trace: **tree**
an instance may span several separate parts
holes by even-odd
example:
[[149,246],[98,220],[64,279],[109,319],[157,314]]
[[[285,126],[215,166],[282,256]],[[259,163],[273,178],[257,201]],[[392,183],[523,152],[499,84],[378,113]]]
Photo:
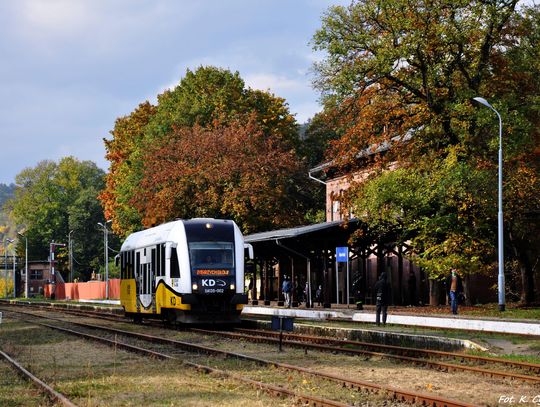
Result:
[[110,132],[114,138],[110,140],[104,140],[106,151],[106,157],[111,163],[106,178],[106,186],[99,196],[104,208],[105,218],[113,220],[113,230],[121,231],[124,236],[139,228],[141,222],[141,214],[130,204],[130,200],[134,194],[140,179],[139,175],[141,171],[140,147],[143,141],[145,129],[152,118],[156,113],[156,107],[147,102],[141,104],[130,115],[116,119],[114,130]]
[[137,194],[133,197],[132,204],[146,215],[143,219],[144,226],[148,227],[175,218],[204,217],[233,218],[245,232],[297,224],[303,217],[303,208],[294,200],[294,185],[291,181],[292,175],[302,170],[294,153],[286,148],[285,142],[277,137],[265,136],[254,114],[247,123],[237,120],[225,124],[217,122],[204,128],[200,126],[177,128],[165,144],[159,145],[148,151],[144,159],[146,164],[143,180]]
[[[284,100],[269,93],[247,88],[238,73],[214,67],[200,67],[194,71],[188,71],[177,87],[158,96],[158,105],[143,104],[129,116],[117,120],[112,139],[106,141],[107,157],[111,162],[111,171],[108,176],[106,189],[100,196],[109,217],[113,219],[113,230],[123,236],[144,226],[180,217],[191,217],[209,213],[231,216],[252,231],[258,226],[251,221],[258,216],[252,213],[252,220],[247,219],[248,204],[238,195],[239,203],[229,202],[218,210],[219,203],[211,201],[220,197],[209,191],[196,197],[186,192],[205,177],[216,177],[218,164],[231,165],[230,158],[236,153],[226,146],[230,143],[240,148],[234,135],[225,129],[232,127],[245,134],[246,128],[255,131],[257,136],[243,138],[246,143],[256,142],[271,157],[286,157],[286,164],[275,162],[276,174],[288,164],[293,171],[288,177],[281,175],[272,183],[260,184],[253,180],[253,189],[243,191],[252,198],[258,194],[258,201],[270,197],[269,206],[276,205],[275,198],[280,196],[286,203],[297,202],[291,211],[291,220],[299,221],[296,215],[297,208],[310,207],[312,200],[311,187],[300,173],[305,174],[306,169],[301,158],[297,157],[294,166],[289,158],[295,156],[298,143],[297,125]],[[231,179],[232,185],[240,186],[251,174],[242,174],[243,170],[250,171],[248,163],[237,163],[236,180]],[[172,165],[184,174],[196,167],[203,172],[192,181],[182,176],[169,173]],[[184,151],[194,160],[213,156],[216,161],[203,168],[187,162]],[[279,220],[266,220],[257,227],[264,227],[273,224],[291,224],[280,215]],[[152,198],[155,191],[168,191],[176,196],[176,200],[161,196]],[[210,144],[198,137],[211,137],[215,144]],[[184,170],[173,162],[187,163]],[[244,154],[242,158],[248,161],[254,159]],[[260,153],[250,150],[258,160]],[[173,179],[164,178],[162,173],[169,174]],[[285,196],[282,191],[288,191],[292,199]],[[145,196],[148,202],[140,202],[141,196]],[[173,184],[180,189],[176,191],[170,189]],[[230,156],[217,156],[216,151]],[[276,213],[267,208],[265,213]],[[180,143],[185,150],[178,149]],[[193,151],[194,146],[202,150]],[[246,152],[247,146],[239,152]],[[154,157],[160,153],[164,157]],[[224,174],[230,169],[224,168]]]
[[[91,161],[79,161],[72,157],[65,157],[57,163],[52,161],[41,161],[36,167],[25,169],[17,175],[15,196],[8,204],[11,216],[16,223],[25,229],[25,235],[28,239],[29,258],[35,260],[47,259],[49,254],[49,246],[52,241],[67,243],[69,231],[73,230],[72,236],[75,242],[74,253],[78,272],[84,278],[88,278],[94,266],[99,263],[100,255],[103,251],[102,240],[95,223],[103,220],[103,213],[97,197],[104,184],[104,172]],[[67,250],[63,248],[60,252],[60,271],[67,272]],[[19,244],[18,249],[24,251],[24,244]]]
[[[451,263],[469,272],[490,272],[495,268],[496,226],[496,186],[498,135],[492,111],[472,105],[471,98],[480,95],[493,100],[505,123],[505,202],[516,218],[523,219],[539,210],[538,153],[533,153],[539,139],[538,88],[538,7],[516,9],[517,0],[447,1],[365,0],[352,3],[349,7],[332,7],[323,19],[323,26],[314,36],[315,48],[326,51],[328,56],[316,66],[317,84],[322,91],[327,111],[339,117],[340,140],[334,143],[329,155],[341,168],[353,168],[358,162],[358,152],[370,147],[392,146],[388,152],[379,156],[372,165],[373,176],[367,181],[352,188],[349,196],[356,213],[361,216],[366,204],[371,209],[366,221],[379,228],[391,226],[413,240],[413,247],[427,271],[435,278]],[[511,222],[507,216],[506,233],[518,227],[520,236],[531,235],[531,222]],[[508,239],[519,262],[531,246],[517,239]],[[520,185],[530,183],[531,188],[521,188],[519,202],[512,194],[511,182]],[[385,169],[394,169],[397,164],[402,170],[391,176]],[[523,264],[527,275],[533,274],[533,268]],[[410,205],[411,196],[420,204]],[[405,185],[412,189],[407,192],[400,190]]]

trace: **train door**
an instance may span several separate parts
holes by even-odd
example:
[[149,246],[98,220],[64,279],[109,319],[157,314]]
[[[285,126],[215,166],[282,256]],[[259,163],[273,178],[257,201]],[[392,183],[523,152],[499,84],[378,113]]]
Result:
[[154,282],[154,272],[151,266],[151,258],[149,249],[142,249],[138,251],[140,258],[138,277],[138,294],[140,303],[143,307],[148,308],[151,306],[152,302]]

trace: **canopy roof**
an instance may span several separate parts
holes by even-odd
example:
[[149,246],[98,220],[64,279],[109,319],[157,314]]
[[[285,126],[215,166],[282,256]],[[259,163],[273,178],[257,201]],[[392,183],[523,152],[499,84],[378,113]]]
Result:
[[265,241],[270,241],[278,239],[282,239],[295,238],[299,236],[309,234],[315,232],[322,231],[337,227],[343,224],[343,221],[334,221],[330,222],[327,222],[299,227],[282,229],[248,235],[244,237],[246,243],[253,243]]

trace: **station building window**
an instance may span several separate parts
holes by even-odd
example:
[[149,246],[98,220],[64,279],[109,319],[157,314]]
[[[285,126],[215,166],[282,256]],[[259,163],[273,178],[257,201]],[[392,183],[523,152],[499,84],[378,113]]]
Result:
[[33,280],[42,280],[43,278],[43,270],[39,269],[34,269],[36,270],[30,270],[30,279]]

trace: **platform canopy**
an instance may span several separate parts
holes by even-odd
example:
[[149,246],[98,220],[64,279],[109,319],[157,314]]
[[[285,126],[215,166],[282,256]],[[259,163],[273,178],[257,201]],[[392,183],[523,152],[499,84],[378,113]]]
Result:
[[352,219],[347,222],[341,221],[326,222],[322,223],[298,227],[281,229],[271,231],[252,234],[244,237],[246,243],[254,245],[255,257],[259,259],[266,259],[278,257],[285,252],[290,256],[290,252],[283,248],[283,244],[307,257],[323,248],[330,249],[339,246],[347,246],[351,233],[358,229],[360,222],[356,219]]

